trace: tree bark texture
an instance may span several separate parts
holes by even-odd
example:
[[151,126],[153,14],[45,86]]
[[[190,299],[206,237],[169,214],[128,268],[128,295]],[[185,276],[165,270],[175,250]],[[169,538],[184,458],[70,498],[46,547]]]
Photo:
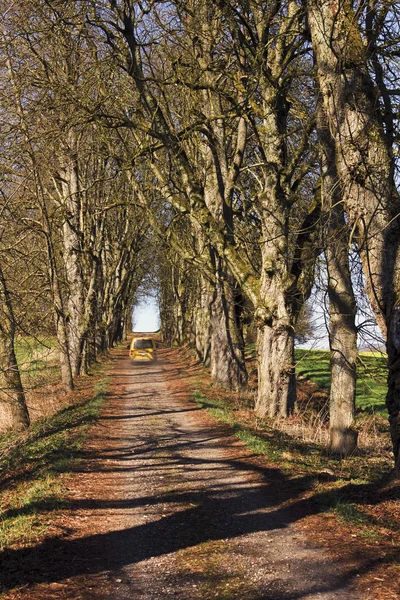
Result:
[[63,309],[58,310],[56,305],[54,308],[54,317],[55,321],[56,333],[60,355],[61,379],[63,384],[66,388],[71,390],[74,389],[74,383],[71,364],[69,347],[68,330],[64,312]]
[[62,197],[62,206],[65,212],[65,218],[63,226],[63,252],[68,290],[67,289],[68,333],[72,372],[75,377],[87,372],[88,342],[95,319],[97,291],[99,287],[100,265],[100,253],[102,245],[104,229],[104,220],[99,223],[97,229],[96,242],[89,248],[90,242],[84,238],[87,234],[89,215],[85,214],[89,207],[83,205],[83,195],[81,189],[79,170],[79,144],[75,132],[70,132],[68,139],[68,145],[61,160],[60,177]]
[[294,335],[292,329],[273,327],[266,325],[258,327],[257,336],[258,380],[258,396],[255,408],[258,417],[287,417],[293,411],[296,395],[294,356]]
[[213,295],[211,283],[203,274],[199,273],[197,284],[195,288],[197,293],[194,302],[194,306],[192,314],[192,319],[191,336],[198,358],[205,366],[209,367],[211,359],[211,323],[210,306],[212,302]]
[[320,107],[318,118],[318,130],[321,147],[322,195],[322,208],[324,216],[324,244],[328,276],[330,362],[331,376],[330,399],[330,451],[334,454],[345,456],[352,454],[357,446],[357,433],[354,428],[357,366],[357,331],[355,322],[356,306],[349,265],[349,244],[350,230],[345,221],[343,202],[336,169],[336,158],[335,147],[328,128],[322,107]]
[[244,360],[244,345],[236,315],[235,308],[234,283],[233,278],[225,274],[223,270],[217,267],[217,277],[215,282],[213,299],[211,305],[211,358],[210,362],[211,374],[215,384],[232,389],[237,390],[245,386],[247,382],[247,373]]
[[[211,349],[210,360],[211,374],[215,384],[236,390],[247,384],[247,374],[244,357],[244,345],[240,322],[237,318],[235,303],[236,303],[236,290],[237,284],[224,258],[214,248],[210,247],[211,262],[215,275],[215,279],[213,283],[213,298],[210,306],[211,342]],[[215,222],[224,227],[225,234],[232,242],[234,240],[230,200],[225,197],[225,187],[215,173],[215,163],[211,161],[209,149],[204,149],[204,154],[209,160],[204,197],[207,206]],[[225,184],[228,182],[223,178]]]
[[330,451],[335,454],[346,456],[354,452],[357,445],[357,433],[354,429],[355,415],[356,373],[357,347],[357,332],[355,324],[355,304],[348,264],[348,233],[340,205],[335,207],[331,219],[336,221],[329,229],[329,234],[337,236],[328,240],[328,246],[326,251],[328,278],[329,316],[330,314],[329,333],[331,372],[330,405]]
[[332,0],[308,0],[308,19],[317,65],[318,78],[329,128],[335,145],[337,170],[346,212],[360,252],[367,284],[367,293],[378,322],[387,339],[388,363],[389,367],[387,404],[396,463],[399,470],[400,422],[400,381],[399,268],[399,201],[394,186],[392,157],[380,116],[378,91],[368,72],[365,49],[351,1],[346,0],[338,4]]
[[19,369],[15,352],[15,334],[16,328],[13,309],[10,296],[2,268],[0,266],[0,364],[1,368],[0,375],[0,427],[6,429],[8,426],[17,431],[23,430],[29,427],[30,421]]
[[84,299],[84,285],[81,261],[81,240],[79,234],[81,230],[81,201],[79,188],[78,159],[76,145],[73,134],[71,134],[70,147],[66,150],[60,175],[63,203],[66,216],[63,227],[63,252],[68,289],[68,299],[67,303],[69,344],[73,376],[80,375],[84,346],[80,333]]
[[182,262],[179,269],[172,266],[171,281],[173,292],[173,321],[175,329],[173,344],[181,345],[186,341],[187,331],[187,327],[186,320],[188,311],[187,306],[185,290],[185,279],[184,275],[185,271],[185,266]]
[[[257,342],[258,370],[258,394],[256,409],[257,415],[280,416],[287,416],[292,412],[296,394],[296,380],[294,374],[294,327],[296,314],[300,309],[291,293],[291,282],[289,270],[289,251],[288,247],[289,235],[287,230],[288,216],[285,211],[286,204],[279,194],[280,188],[276,173],[271,173],[270,180],[271,185],[270,194],[266,195],[264,209],[268,214],[263,221],[263,243],[261,251],[262,260],[261,285],[259,301],[256,306],[255,317],[258,329]],[[267,196],[270,204],[267,209]]]
[[59,272],[50,221],[45,206],[43,206],[42,213],[43,219],[45,223],[47,255],[48,263],[48,274],[52,298],[55,330],[59,348],[61,375],[62,384],[68,389],[73,390],[74,384],[70,354],[67,321],[63,295],[59,276]]

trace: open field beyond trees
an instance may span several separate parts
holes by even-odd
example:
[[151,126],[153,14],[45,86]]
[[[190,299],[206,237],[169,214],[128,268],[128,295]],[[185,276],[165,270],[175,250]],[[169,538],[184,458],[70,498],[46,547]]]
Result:
[[[358,356],[357,367],[356,409],[368,413],[379,413],[387,417],[387,411],[385,406],[385,402],[387,391],[387,357],[380,352],[359,352]],[[297,349],[295,353],[296,369],[298,376],[307,378],[314,382],[319,386],[323,388],[329,389],[330,383],[330,355],[328,351],[312,350],[303,350]]]

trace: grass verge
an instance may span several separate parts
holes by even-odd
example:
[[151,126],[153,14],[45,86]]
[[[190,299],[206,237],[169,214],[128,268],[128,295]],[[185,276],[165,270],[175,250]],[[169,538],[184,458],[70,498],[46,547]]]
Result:
[[74,403],[50,417],[35,422],[28,431],[20,434],[11,432],[0,437],[0,550],[33,546],[46,535],[56,511],[65,505],[65,489],[64,484],[65,474],[71,471],[76,464],[90,424],[97,419],[105,397],[107,379],[104,375],[98,378],[88,399]]
[[387,424],[383,427],[383,418],[376,414],[374,418],[379,420],[379,427],[375,428],[374,435],[379,437],[379,443],[375,436],[368,448],[347,459],[338,459],[329,455],[322,444],[299,437],[298,414],[284,421],[268,419],[257,419],[247,399],[213,387],[202,378],[193,384],[193,400],[212,415],[218,421],[227,425],[231,430],[249,449],[253,454],[261,458],[260,465],[268,468],[277,468],[281,474],[279,487],[289,494],[295,504],[307,502],[309,507],[298,525],[312,541],[327,549],[333,558],[359,562],[359,568],[362,573],[357,584],[362,597],[384,600],[400,597],[399,575],[400,571],[400,482],[390,481],[388,476],[393,466]]
[[[386,355],[380,352],[373,352],[363,351],[358,354],[357,367],[356,406],[358,411],[373,414],[378,413],[386,417],[387,413],[385,402],[387,390],[387,360]],[[295,352],[296,372],[299,377],[308,379],[314,383],[322,390],[329,390],[331,381],[330,368],[330,355],[329,351],[296,348]],[[256,349],[254,344],[249,344],[246,348],[246,358],[251,363],[255,363]]]
[[[203,386],[194,391],[193,399],[199,405],[204,408],[218,421],[228,425],[236,436],[256,455],[266,458],[272,465],[280,468],[287,478],[293,482],[297,479],[306,485],[308,497],[312,498],[318,506],[317,512],[328,511],[363,531],[365,536],[386,538],[394,533],[400,541],[400,515],[393,517],[394,503],[398,497],[399,487],[395,487],[377,502],[377,495],[393,466],[387,431],[380,433],[386,443],[386,451],[364,451],[346,459],[339,459],[331,456],[321,444],[302,439],[289,432],[298,430],[296,415],[284,421],[268,419],[258,419],[248,405],[248,401],[241,401],[239,396]],[[389,505],[383,506],[387,500]],[[382,506],[382,511],[376,509]]]
[[[380,353],[366,352],[360,352],[358,358],[357,369],[356,405],[358,410],[370,413],[379,413],[383,415],[387,414],[385,403],[385,399],[387,391],[387,371],[386,356]],[[319,386],[324,388],[329,389],[330,385],[330,355],[329,351],[296,349],[295,354],[297,374],[310,380]]]

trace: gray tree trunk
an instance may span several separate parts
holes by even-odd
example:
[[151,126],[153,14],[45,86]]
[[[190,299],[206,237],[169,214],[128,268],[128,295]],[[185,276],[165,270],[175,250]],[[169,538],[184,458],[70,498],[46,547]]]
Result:
[[355,321],[356,307],[349,265],[349,246],[350,230],[345,221],[343,202],[337,175],[335,149],[322,108],[320,108],[318,118],[318,130],[322,153],[321,161],[322,171],[322,204],[325,217],[324,229],[325,237],[324,243],[328,274],[329,313],[330,317],[329,332],[331,378],[330,397],[330,452],[344,457],[352,454],[357,446],[357,433],[354,428],[355,416],[357,341],[357,331]]
[[[99,273],[99,263],[94,254],[100,255],[100,248],[91,248],[90,258],[88,253],[84,254],[83,241],[86,215],[83,210],[79,178],[78,159],[78,144],[72,132],[68,140],[69,146],[64,155],[60,176],[62,195],[62,203],[66,216],[63,227],[63,240],[65,269],[68,286],[68,299],[67,303],[68,317],[68,338],[73,376],[78,376],[87,371],[88,339],[95,320],[96,295]],[[101,247],[103,229],[100,225],[96,240],[97,246]]]
[[168,325],[171,327],[170,340],[170,344],[180,346],[186,342],[188,333],[186,320],[188,316],[188,308],[186,305],[186,299],[185,288],[188,284],[187,277],[185,279],[185,272],[187,271],[187,267],[184,263],[184,261],[180,261],[180,263],[176,264],[171,267],[171,296],[169,300],[171,305],[170,309],[171,315],[170,314],[171,323]]
[[66,388],[71,390],[74,389],[74,383],[70,358],[68,334],[67,333],[67,327],[63,311],[60,313],[55,306],[54,313],[55,311],[55,319],[56,333],[60,355],[61,379],[62,383]]
[[279,192],[279,177],[274,171],[269,175],[270,193],[265,195],[263,202],[269,201],[270,206],[268,214],[272,213],[273,217],[265,220],[263,224],[263,245],[261,251],[262,261],[261,282],[258,302],[256,306],[255,317],[257,328],[258,384],[258,396],[256,404],[256,413],[260,416],[287,416],[292,412],[296,396],[296,384],[294,364],[294,340],[295,310],[288,291],[289,273],[288,231],[284,229],[289,217],[285,211],[286,204]]
[[81,204],[77,160],[74,135],[70,134],[70,147],[66,150],[60,175],[62,195],[62,202],[66,215],[63,227],[63,252],[68,289],[67,309],[68,313],[68,334],[72,371],[74,376],[80,375],[84,346],[80,333],[84,299],[84,286],[82,268],[80,264],[81,256],[81,241],[79,235],[81,228]]
[[15,320],[11,300],[3,272],[0,266],[0,363],[1,367],[0,376],[1,389],[0,390],[0,404],[2,405],[0,414],[1,418],[0,426],[10,427],[15,430],[20,431],[29,427],[30,421],[20,374],[15,352]]
[[294,334],[292,329],[273,327],[266,324],[258,328],[257,336],[258,380],[258,395],[255,408],[256,414],[260,417],[287,417],[293,410],[296,397],[296,387],[294,361]]
[[[210,360],[211,374],[215,384],[231,389],[238,390],[247,384],[248,377],[244,357],[244,344],[242,331],[236,308],[236,292],[237,284],[225,260],[215,248],[211,248],[211,261],[215,275],[210,321],[211,325],[211,349]],[[202,147],[203,155],[206,167],[204,197],[205,203],[216,222],[224,229],[226,237],[234,245],[234,225],[232,213],[232,199],[236,170],[228,167],[227,152],[228,143],[225,137],[225,128],[219,116],[223,113],[220,98],[205,94],[205,104],[213,122],[213,143]],[[236,140],[238,155],[242,156],[246,138],[246,128],[239,122]]]
[[192,336],[198,358],[206,367],[210,367],[211,343],[210,307],[212,300],[212,291],[210,282],[201,274],[199,274],[198,285],[196,287],[197,297],[196,297],[193,311]]
[[335,454],[346,456],[354,452],[357,446],[357,433],[354,429],[355,415],[356,373],[357,347],[357,332],[355,324],[355,303],[348,264],[348,229],[342,213],[342,205],[336,205],[332,212],[332,224],[329,230],[330,237],[326,251],[328,274],[328,292],[330,307],[329,312],[330,316],[329,335],[331,371],[330,406],[330,451]]
[[210,365],[212,378],[215,384],[231,389],[237,390],[245,386],[247,382],[247,373],[244,360],[244,345],[235,311],[234,284],[232,277],[225,276],[223,272],[217,268],[217,278],[214,288],[214,295],[211,306],[211,356]]
[[44,205],[42,213],[45,222],[47,253],[48,259],[48,272],[53,304],[53,310],[56,333],[59,349],[61,376],[62,384],[68,389],[72,390],[74,385],[70,355],[68,334],[65,310],[63,296],[60,283],[55,252],[51,230],[51,226],[45,206]]
[[388,364],[389,368],[387,404],[397,471],[400,476],[400,334],[398,298],[400,287],[399,282],[400,202],[394,186],[392,153],[379,114],[378,91],[368,72],[366,55],[367,49],[360,33],[357,20],[350,0],[337,3],[327,0],[308,0],[308,19],[313,47],[316,57],[318,78],[329,128],[335,145],[337,170],[346,212],[360,252],[366,279],[368,297],[382,331],[387,337]]

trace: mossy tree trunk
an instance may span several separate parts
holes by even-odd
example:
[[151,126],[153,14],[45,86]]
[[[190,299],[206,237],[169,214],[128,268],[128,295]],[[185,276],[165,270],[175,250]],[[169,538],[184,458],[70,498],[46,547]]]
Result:
[[296,398],[296,388],[294,358],[294,334],[292,329],[287,327],[272,326],[265,324],[258,327],[257,347],[258,365],[258,395],[256,403],[256,414],[261,417],[288,417],[293,410]]
[[244,360],[244,342],[241,333],[241,327],[235,311],[234,281],[232,276],[227,275],[222,268],[218,268],[219,259],[216,264],[216,281],[213,287],[213,295],[210,319],[211,331],[210,366],[213,379],[216,384],[231,389],[237,390],[245,386],[247,382],[247,373]]

